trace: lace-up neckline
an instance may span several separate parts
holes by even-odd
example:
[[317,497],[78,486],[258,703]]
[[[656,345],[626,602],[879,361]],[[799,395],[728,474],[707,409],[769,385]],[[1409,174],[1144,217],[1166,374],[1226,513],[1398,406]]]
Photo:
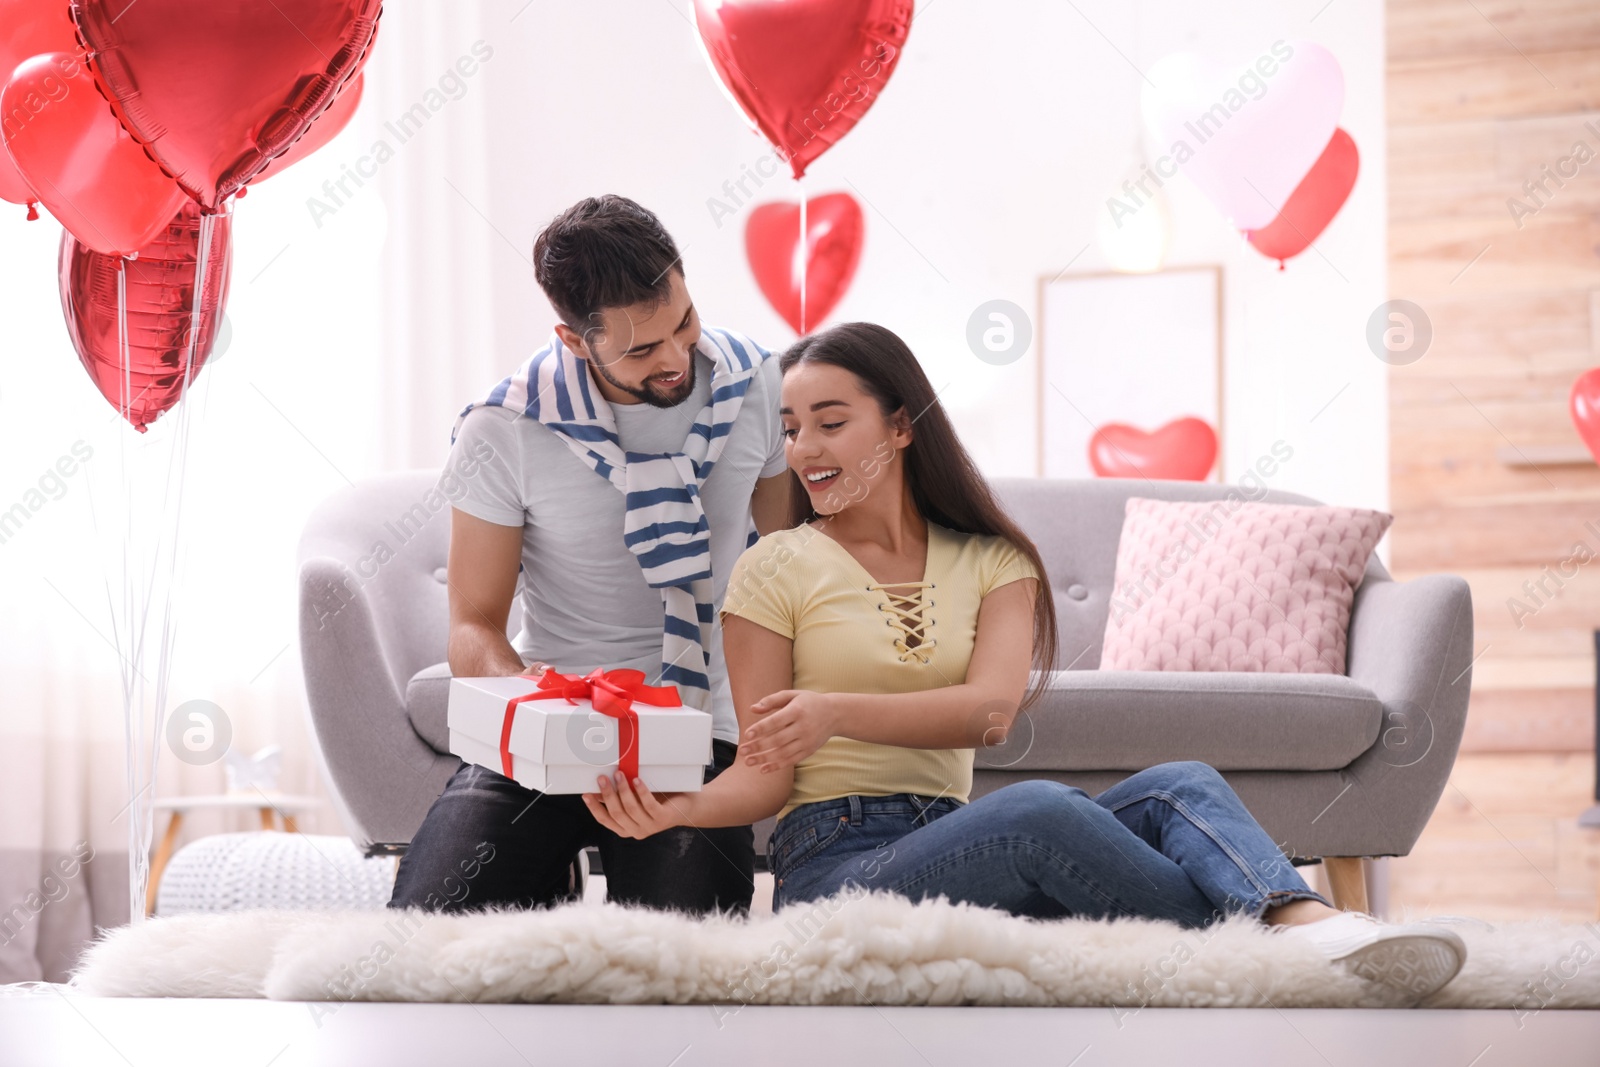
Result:
[[820,535],[831,543],[861,578],[860,590],[864,593],[876,593],[887,600],[878,600],[878,611],[886,617],[886,626],[893,631],[893,643],[902,663],[914,658],[927,665],[938,638],[929,631],[937,619],[931,611],[936,605],[937,583],[931,579],[942,565],[943,535],[944,529],[929,521],[923,581],[878,582],[845,547],[826,534]]
[[[899,632],[893,641],[903,663],[915,656],[925,665],[929,660],[937,639],[925,633],[932,620],[927,610],[933,606],[931,592],[936,583],[924,582],[873,583],[867,589],[880,591],[889,598],[889,603],[880,603],[879,610],[889,617],[888,624]],[[913,587],[915,592],[895,592],[905,587]]]

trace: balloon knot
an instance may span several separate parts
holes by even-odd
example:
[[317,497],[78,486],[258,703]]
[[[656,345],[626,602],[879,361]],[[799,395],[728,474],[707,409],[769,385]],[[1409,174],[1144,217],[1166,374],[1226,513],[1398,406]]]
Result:
[[248,186],[241,186],[234,194],[236,198],[241,199],[246,197],[248,190]]
[[37,207],[37,202],[33,201],[28,201],[28,212],[26,217],[28,221],[37,221],[40,217]]
[[1279,268],[1280,272],[1285,270],[1285,262],[1280,259]]

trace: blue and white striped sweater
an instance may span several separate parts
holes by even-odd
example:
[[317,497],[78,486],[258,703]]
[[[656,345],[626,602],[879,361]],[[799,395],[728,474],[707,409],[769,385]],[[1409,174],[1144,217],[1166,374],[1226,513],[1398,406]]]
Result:
[[[502,406],[540,421],[563,439],[580,459],[624,494],[626,511],[624,541],[637,560],[649,585],[660,589],[663,601],[662,673],[651,684],[676,684],[686,705],[711,712],[709,651],[715,614],[712,598],[710,532],[698,490],[721,454],[752,379],[772,353],[742,334],[705,325],[697,349],[714,362],[711,401],[700,411],[679,453],[643,453],[623,450],[610,406],[600,395],[587,366],[555,337],[492,390],[485,400],[462,409],[451,434],[452,445],[467,414],[476,406]],[[747,543],[757,539],[752,529]]]

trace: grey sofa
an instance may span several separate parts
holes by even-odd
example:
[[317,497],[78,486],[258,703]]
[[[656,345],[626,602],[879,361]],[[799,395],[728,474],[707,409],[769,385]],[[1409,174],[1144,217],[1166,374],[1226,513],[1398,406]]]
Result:
[[[1362,857],[1403,856],[1412,848],[1442,794],[1463,733],[1471,674],[1473,634],[1469,587],[1461,577],[1438,574],[1396,583],[1374,556],[1355,595],[1346,675],[1098,671],[1125,500],[1130,496],[1219,501],[1236,487],[1167,481],[999,479],[995,489],[1043,553],[1060,619],[1060,665],[1045,699],[1017,722],[1006,745],[979,751],[973,797],[1026,778],[1051,778],[1097,793],[1137,770],[1170,760],[1201,760],[1218,769],[1293,863],[1327,860],[1331,887],[1342,906],[1366,907]],[[445,572],[450,508],[432,489],[438,472],[418,470],[377,477],[338,491],[312,514],[299,545],[301,645],[310,712],[337,803],[365,852],[403,849],[460,761],[446,750],[447,620]],[[1290,492],[1267,489],[1253,497],[1270,503],[1319,503]],[[758,851],[763,851],[772,821],[756,826]]]

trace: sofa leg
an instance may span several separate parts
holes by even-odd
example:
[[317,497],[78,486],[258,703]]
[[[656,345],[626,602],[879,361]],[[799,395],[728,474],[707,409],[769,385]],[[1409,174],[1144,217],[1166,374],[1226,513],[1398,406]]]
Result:
[[1341,910],[1368,911],[1365,871],[1366,863],[1362,857],[1324,857],[1323,862],[1327,876],[1334,905]]

